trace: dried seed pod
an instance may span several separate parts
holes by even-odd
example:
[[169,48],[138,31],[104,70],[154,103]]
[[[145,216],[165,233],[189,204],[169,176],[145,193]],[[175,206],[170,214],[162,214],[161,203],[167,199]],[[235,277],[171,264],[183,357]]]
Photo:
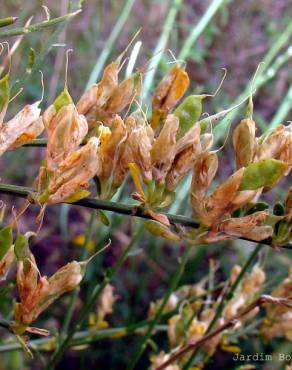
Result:
[[186,91],[189,85],[189,79],[188,75],[183,68],[182,69],[177,63],[166,75],[155,89],[153,96],[152,109],[153,109],[151,121],[151,127],[154,129],[158,128],[159,124],[176,104]]
[[200,219],[206,217],[205,200],[208,188],[212,181],[217,171],[218,167],[218,158],[216,152],[207,152],[200,155],[198,159],[196,160],[194,165],[192,177],[191,194],[191,202],[193,214],[193,217]]
[[177,141],[175,148],[175,157],[166,178],[166,186],[168,190],[173,191],[181,180],[186,174],[193,166],[196,159],[201,150],[200,139],[200,126],[195,124],[184,137]]
[[133,160],[139,167],[144,181],[152,180],[152,169],[151,152],[152,144],[154,136],[153,132],[151,128],[141,115],[141,112],[136,112],[136,114],[132,114],[126,121],[126,126],[131,127],[128,135],[127,144],[131,151]]
[[167,116],[167,117],[160,133],[158,137],[154,141],[151,151],[152,171],[154,180],[160,183],[164,181],[168,171],[170,170],[175,154],[176,135],[178,128],[179,123],[178,118],[171,114]]
[[83,189],[88,187],[88,181],[100,172],[101,168],[98,155],[99,143],[99,139],[93,137],[88,142],[88,143],[78,150],[69,154],[59,165],[56,171],[50,179],[48,188],[39,198],[39,202],[50,204],[73,201],[70,199],[73,195],[75,201],[76,201],[88,195],[88,191],[84,192]]
[[235,151],[236,161],[236,168],[238,169],[242,167],[246,167],[248,165],[253,161],[255,150],[256,141],[255,136],[255,123],[251,118],[247,118],[242,120],[237,126],[234,131],[233,136],[233,146]]
[[123,81],[117,86],[115,87],[105,105],[104,108],[105,111],[113,114],[121,112],[125,108],[132,102],[134,98],[140,94],[142,87],[142,72],[138,71],[127,79]]
[[39,102],[29,105],[27,105],[13,118],[10,121],[3,123],[0,129],[0,155],[11,148],[13,148],[15,144],[31,127],[39,118],[40,110],[38,106]]
[[273,228],[271,226],[267,225],[260,226],[267,217],[269,212],[264,211],[260,211],[244,217],[232,218],[222,221],[218,227],[218,231],[234,237],[244,237],[259,241],[266,239],[272,236],[273,232]]

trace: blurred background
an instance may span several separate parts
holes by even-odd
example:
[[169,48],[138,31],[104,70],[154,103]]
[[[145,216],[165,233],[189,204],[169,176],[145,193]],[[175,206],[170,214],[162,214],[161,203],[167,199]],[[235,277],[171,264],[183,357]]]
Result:
[[[45,92],[42,109],[49,105],[63,88],[65,76],[65,53],[68,48],[75,50],[70,56],[68,72],[69,92],[76,102],[88,85],[99,80],[104,66],[118,56],[127,46],[137,31],[142,29],[134,42],[138,57],[128,52],[136,67],[145,66],[151,58],[144,82],[147,94],[143,103],[149,103],[149,94],[171,65],[174,58],[185,60],[191,83],[189,93],[214,93],[222,76],[221,68],[226,68],[228,73],[220,92],[216,97],[207,100],[204,111],[213,114],[238,102],[249,93],[251,80],[259,63],[264,62],[255,81],[254,118],[262,132],[291,119],[292,85],[291,63],[292,5],[289,0],[205,0],[87,0],[82,3],[82,12],[68,22],[25,35],[20,41],[19,37],[0,37],[2,42],[19,43],[12,57],[12,83],[15,93],[22,86],[25,88],[9,107],[7,117],[11,117],[25,104],[39,100],[41,93],[40,68],[44,74]],[[110,236],[113,244],[90,265],[81,289],[73,317],[78,317],[78,313],[93,287],[102,279],[105,268],[112,265],[136,232],[140,232],[133,252],[113,280],[115,292],[119,297],[108,320],[110,327],[126,326],[146,318],[150,302],[162,296],[178,264],[183,244],[167,243],[148,234],[138,220],[108,213],[112,224],[107,228],[96,218],[88,253],[103,246]],[[43,275],[51,275],[59,267],[73,259],[79,260],[84,252],[81,248],[91,211],[74,206],[60,205],[47,209],[42,229],[32,248]],[[123,338],[101,340],[68,350],[57,368],[84,369],[125,369],[137,342],[137,336],[133,335]],[[243,262],[254,247],[250,242],[238,241],[195,248],[184,272],[180,285],[194,283],[207,274],[210,260],[214,259],[220,262],[217,281],[227,278],[232,264]],[[26,1],[10,0],[1,2],[1,17],[18,16],[16,24],[5,29],[20,27],[33,15],[32,24],[43,21],[47,16],[45,5],[53,18],[78,9],[80,3],[68,0]],[[22,148],[0,159],[1,182],[29,186],[33,183],[44,155],[43,148]],[[291,262],[291,252],[274,253],[272,261],[270,251],[267,247],[260,256],[271,278],[269,284],[274,285],[286,275]],[[48,355],[44,351],[29,362],[21,351],[12,351],[1,355],[0,370],[29,369],[42,369]],[[47,328],[53,333],[61,328],[71,295],[65,295],[38,319],[37,326]],[[267,344],[255,339],[241,344],[244,352],[251,353],[255,351],[277,352],[292,349],[284,339]],[[190,215],[188,192],[190,178],[186,178],[177,192],[177,197],[169,212]],[[233,172],[230,139],[221,157],[218,182]],[[236,369],[231,354],[218,352],[207,369]],[[0,313],[5,317],[11,317],[11,294],[15,294],[12,281],[8,288],[1,288]],[[215,133],[218,149],[227,135],[229,122],[235,124],[243,113],[242,109],[216,127]],[[22,231],[35,230],[37,209],[31,207],[18,225]],[[150,356],[156,346],[150,346],[139,363],[139,369],[148,369]],[[167,348],[166,334],[160,334],[152,338],[159,349]],[[268,197],[273,203],[284,198],[281,186]],[[31,69],[28,63],[30,47],[36,51],[36,63]],[[20,207],[23,201],[0,196],[8,205]],[[270,369],[283,368],[277,363],[267,363],[255,368]],[[128,190],[115,199],[131,204]],[[127,61],[120,75],[125,75],[133,68]],[[7,343],[7,333],[1,332],[0,341]],[[280,185],[286,189],[291,179]]]

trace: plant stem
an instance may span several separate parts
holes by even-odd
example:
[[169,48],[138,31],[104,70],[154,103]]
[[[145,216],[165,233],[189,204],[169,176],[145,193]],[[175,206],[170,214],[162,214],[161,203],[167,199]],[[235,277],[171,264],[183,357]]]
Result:
[[155,326],[158,322],[168,301],[170,296],[176,288],[184,272],[185,267],[191,250],[192,250],[192,246],[188,245],[183,255],[178,267],[171,280],[168,288],[154,318],[149,325],[147,330],[139,346],[137,351],[134,355],[133,361],[129,364],[128,370],[134,369],[141,356],[148,345],[148,341],[151,336],[153,330]]
[[213,0],[211,4],[208,7],[206,11],[198,23],[192,30],[184,44],[178,56],[178,59],[184,59],[188,57],[194,44],[203,32],[209,23],[210,21],[219,9],[223,4],[225,0]]
[[269,125],[269,129],[275,128],[276,126],[284,121],[285,117],[287,117],[288,114],[291,109],[292,105],[292,85],[291,85],[288,90],[287,94],[286,95],[282,101],[270,124]]
[[152,86],[155,74],[160,61],[162,56],[162,52],[163,52],[167,44],[170,35],[172,31],[176,16],[179,9],[182,4],[182,0],[172,0],[171,6],[165,21],[157,44],[153,54],[154,55],[149,64],[148,71],[145,78],[143,92],[143,97],[147,97],[150,90]]
[[[81,200],[70,204],[84,207],[94,209],[99,209],[114,212],[120,214],[137,217],[145,219],[152,219],[150,215],[146,213],[141,207],[137,207],[137,205],[128,205],[116,202],[101,200],[94,198],[85,198]],[[14,185],[0,183],[0,193],[10,195],[17,196],[25,198],[35,191],[30,188]],[[187,216],[170,214],[163,212],[159,212],[166,216],[172,224],[180,224],[188,227],[197,228],[200,226],[199,222]],[[261,241],[261,243],[267,245],[272,246],[272,242],[271,238]],[[281,248],[292,249],[292,243],[287,243],[286,245],[282,245]],[[239,239],[257,243],[257,241],[247,238],[241,237],[237,239]]]
[[86,85],[87,90],[92,84],[96,82],[99,76],[103,69],[109,55],[115,42],[120,35],[121,31],[129,16],[132,8],[134,4],[135,0],[128,0],[123,7],[120,15],[109,37],[105,42],[105,46],[99,56],[93,69]]
[[[292,22],[290,22],[288,26],[284,29],[280,36],[272,45],[266,54],[262,61],[263,63],[261,68],[253,84],[253,89],[257,89],[256,93],[258,93],[260,87],[262,87],[269,80],[274,77],[279,69],[291,56],[291,47],[287,48],[287,50],[281,55],[276,58],[275,62],[271,65],[272,61],[276,56],[279,51],[283,48],[290,38],[292,34]],[[214,129],[214,134],[215,132],[218,140],[222,138],[222,134],[224,131],[224,129],[231,120],[234,119],[238,109],[235,109],[229,114],[228,118],[224,118]],[[242,101],[243,98],[248,94],[250,90],[249,84],[240,95],[236,99],[232,105],[235,105]]]
[[[263,247],[262,243],[258,245],[253,251],[248,259],[242,268],[239,274],[234,282],[230,287],[231,288],[224,293],[217,307],[216,312],[214,317],[210,323],[206,331],[205,335],[209,334],[216,324],[218,320],[221,316],[225,306],[227,302],[228,302],[232,299],[235,292],[245,274],[256,258],[258,254]],[[197,348],[192,354],[186,364],[184,365],[183,370],[187,370],[191,368],[195,359],[197,352]]]
[[47,365],[46,370],[53,370],[56,364],[62,356],[68,346],[76,331],[79,330],[98,298],[107,284],[111,281],[113,277],[120,268],[127,258],[130,251],[134,246],[136,242],[139,238],[143,231],[143,227],[140,226],[133,237],[128,245],[119,257],[114,265],[106,270],[104,278],[100,284],[96,286],[87,302],[80,313],[79,319],[75,322],[69,330],[67,335],[53,354]]
[[[125,327],[104,329],[97,329],[93,327],[83,331],[75,333],[68,346],[88,344],[102,339],[109,338],[113,339],[132,334],[142,334],[142,328],[149,325],[153,319],[147,319],[139,322],[133,323]],[[29,341],[28,346],[32,349],[36,349],[40,351],[44,351],[53,350],[57,339],[53,336],[52,337],[33,340]],[[2,353],[17,350],[21,350],[22,348],[19,342],[11,343],[0,345],[0,353]],[[188,300],[192,303],[200,299],[204,298],[207,294],[222,288],[222,283],[219,283],[213,290],[207,289],[205,294],[191,296]],[[175,308],[161,315],[161,319],[167,320],[178,312],[180,305],[184,302],[184,298],[177,303]],[[0,326],[7,327],[9,323],[2,321],[3,325],[2,326],[0,320]],[[158,325],[154,327],[156,330],[163,327]]]
[[81,10],[77,10],[77,11],[69,13],[65,15],[55,18],[24,27],[19,27],[7,30],[0,31],[0,37],[8,37],[26,34],[33,32],[36,32],[49,27],[54,26],[65,21],[66,21],[75,16],[81,12]]
[[[60,335],[60,338],[64,336],[68,330],[74,311],[79,291],[79,287],[76,287],[72,293],[70,302],[68,308]],[[93,212],[92,210],[88,223],[85,235],[85,239],[83,243],[82,248],[81,261],[85,259],[87,259],[86,258],[88,254],[88,247],[92,234],[93,230],[94,222],[96,219],[97,215],[97,211],[95,209]]]

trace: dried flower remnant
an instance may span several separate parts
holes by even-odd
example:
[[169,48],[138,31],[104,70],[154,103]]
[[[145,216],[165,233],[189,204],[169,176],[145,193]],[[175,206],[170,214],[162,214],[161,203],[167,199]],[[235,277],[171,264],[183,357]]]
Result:
[[156,88],[153,94],[152,108],[153,112],[152,111],[151,125],[153,129],[159,128],[160,123],[165,119],[167,115],[185,93],[189,85],[189,79],[188,75],[183,68],[176,64],[165,76]]
[[47,186],[37,198],[39,203],[44,204],[53,204],[63,202],[74,202],[89,195],[91,193],[85,189],[89,186],[89,182],[100,170],[100,164],[98,155],[99,143],[99,138],[92,137],[87,143],[87,144],[78,150],[70,153],[59,165],[57,169],[49,178]]
[[[207,290],[197,291],[197,287],[202,288],[202,284],[194,284],[194,290],[189,288],[183,291],[184,295],[181,295],[181,287],[178,291],[179,299],[175,298],[169,299],[167,312],[174,310],[179,312],[173,314],[168,321],[168,328],[167,332],[168,336],[170,351],[169,353],[161,352],[151,357],[150,361],[158,366],[168,359],[172,353],[184,347],[185,343],[193,343],[203,338],[211,322],[215,316],[219,300],[216,297],[215,290],[207,294]],[[224,309],[215,326],[215,329],[226,323],[245,309],[255,299],[259,296],[265,281],[265,272],[256,264],[251,272],[244,277],[235,291],[233,296],[226,304]],[[241,326],[243,326],[255,316],[258,312],[258,308],[256,307],[238,321],[238,325],[231,329],[223,331],[202,344],[203,356],[203,364],[205,359],[210,359],[219,348],[223,350],[229,351],[232,346],[232,335]],[[233,284],[240,273],[242,268],[238,265],[234,265],[230,273],[229,279],[225,282],[224,286]],[[171,365],[181,369],[186,364],[189,358],[189,354],[186,354],[176,359]],[[161,301],[160,299],[156,304],[151,303],[150,312],[155,313],[155,308]],[[200,295],[192,303],[192,299],[196,298],[196,294]],[[208,281],[207,277],[200,283]],[[206,302],[204,295],[209,297]],[[194,297],[193,292],[196,292]]]
[[15,321],[14,330],[17,335],[22,335],[28,326],[46,309],[59,297],[63,294],[72,290],[80,283],[84,274],[84,266],[86,266],[87,262],[80,263],[75,261],[69,263],[61,268],[54,274],[51,277],[41,276],[36,264],[35,258],[29,249],[28,241],[29,234],[23,235],[18,234],[15,244],[15,252],[17,260],[17,285],[20,301],[16,306],[15,311]]
[[117,60],[111,63],[105,68],[101,80],[98,84],[94,84],[85,92],[76,105],[78,112],[85,115],[89,127],[90,135],[95,135],[98,127],[101,124],[111,127],[113,123],[115,116],[120,113],[140,94],[142,87],[142,71],[137,71],[131,76],[120,83],[118,80],[118,75],[120,67],[120,62],[121,56]]

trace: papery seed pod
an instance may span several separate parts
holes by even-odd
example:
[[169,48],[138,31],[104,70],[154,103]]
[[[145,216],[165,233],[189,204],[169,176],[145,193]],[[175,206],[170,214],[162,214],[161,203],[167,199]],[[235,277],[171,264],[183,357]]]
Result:
[[160,123],[166,116],[184,94],[189,86],[189,79],[188,75],[183,68],[182,69],[177,63],[165,76],[156,88],[153,94],[152,110],[151,127],[154,129],[158,128]]
[[233,146],[235,151],[236,163],[236,168],[238,169],[242,167],[245,167],[253,161],[255,150],[255,143],[256,145],[255,136],[255,123],[251,118],[247,118],[242,120],[236,127],[233,133]]
[[151,153],[152,168],[153,178],[158,182],[163,182],[171,166],[176,153],[175,149],[176,139],[176,135],[179,123],[178,118],[171,114],[167,116],[167,117],[160,133],[158,137],[154,141],[152,146]]
[[98,177],[108,179],[111,175],[113,171],[115,162],[118,160],[119,151],[120,149],[120,145],[124,142],[127,135],[126,127],[123,121],[120,116],[116,115],[113,121],[112,128],[104,142],[102,138],[105,134],[100,131],[100,139],[101,141],[99,153],[101,164],[101,171]]
[[242,181],[244,169],[244,167],[236,172],[231,176],[222,184],[217,187],[211,195],[207,198],[206,203],[207,216],[204,222],[207,225],[211,225],[217,222],[221,219],[224,214],[229,214],[231,210],[230,208],[233,200],[236,196]]
[[38,106],[40,102],[34,103],[36,104],[27,105],[13,118],[10,121],[3,123],[0,129],[0,156],[11,147],[13,147],[14,143],[27,131],[36,120],[38,120],[40,114],[40,110]]
[[218,158],[216,152],[206,152],[208,153],[201,154],[195,162],[193,170],[192,178],[191,193],[191,202],[192,206],[193,216],[195,218],[201,219],[202,217],[206,217],[205,200],[208,188],[212,181],[217,171],[218,167]]
[[271,158],[278,159],[283,147],[285,143],[285,126],[279,125],[269,133],[264,135],[258,139],[256,149],[255,158],[257,161]]
[[42,117],[39,117],[39,118],[30,124],[26,129],[24,133],[19,136],[16,140],[9,148],[9,150],[13,150],[22,146],[28,142],[33,140],[40,136],[44,130],[44,125]]
[[94,129],[97,121],[101,121],[107,125],[109,117],[111,119],[111,115],[108,116],[104,109],[104,107],[112,93],[114,89],[118,86],[118,82],[119,62],[116,61],[111,63],[105,67],[102,78],[98,84],[93,84],[81,97],[76,106],[78,113],[85,115],[88,123],[89,129],[90,130]]
[[28,246],[28,235],[18,235],[16,242],[17,246],[17,284],[20,300],[16,307],[16,323],[13,330],[20,335],[25,331],[27,326],[31,324],[50,304],[64,293],[72,290],[79,284],[83,277],[84,273],[84,268],[90,260],[80,263],[74,261],[67,264],[61,268],[49,278],[45,276],[40,276],[35,259]]
[[64,161],[61,162],[50,181],[47,191],[41,196],[42,203],[52,204],[56,203],[65,202],[76,193],[80,196],[74,198],[75,201],[88,195],[88,192],[81,192],[85,188],[89,186],[88,181],[100,172],[101,168],[98,156],[99,139],[93,137],[88,142],[88,143],[78,150],[69,154]]
[[109,313],[110,315],[113,311],[113,307],[118,298],[119,297],[114,294],[114,288],[111,284],[107,284],[104,288],[98,301],[96,310],[97,312],[97,320],[98,322],[102,322]]
[[47,155],[47,167],[49,171],[55,171],[62,160],[63,160],[67,157],[69,153],[77,149],[85,137],[88,131],[88,126],[85,117],[79,114],[78,113],[75,107],[71,102],[70,94],[62,92],[55,101],[45,112],[43,116],[44,123],[48,134]]
[[154,136],[153,132],[151,128],[146,121],[142,118],[139,113],[129,117],[126,121],[126,126],[131,127],[128,135],[127,144],[131,150],[133,161],[139,166],[143,179],[147,181],[152,179],[152,171],[151,152],[152,144]]
[[117,86],[115,87],[106,103],[104,108],[106,112],[114,114],[120,112],[130,104],[133,100],[136,97],[140,94],[142,87],[142,73],[138,71],[127,79],[123,81]]
[[201,150],[200,139],[200,125],[194,125],[184,137],[177,141],[175,148],[175,156],[171,167],[167,175],[166,180],[166,186],[168,190],[173,191],[181,180],[192,167],[197,157]]
[[267,217],[269,212],[264,211],[260,211],[244,217],[232,218],[222,221],[218,227],[218,231],[226,233],[228,235],[236,237],[244,237],[259,241],[266,239],[272,236],[273,232],[273,228],[271,226],[265,225],[260,226]]

